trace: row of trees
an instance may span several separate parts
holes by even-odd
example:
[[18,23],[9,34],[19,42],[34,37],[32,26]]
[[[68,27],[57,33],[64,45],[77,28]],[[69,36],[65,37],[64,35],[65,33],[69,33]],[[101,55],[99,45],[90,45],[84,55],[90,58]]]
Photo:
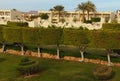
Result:
[[[89,20],[89,12],[95,12],[96,11],[96,7],[95,4],[90,1],[86,1],[88,2],[82,2],[82,3],[77,5],[77,8],[76,6],[75,11],[80,11],[78,12],[82,11],[82,22],[85,22],[85,12],[87,12],[87,17],[88,15],[87,20]],[[61,15],[65,14],[64,15],[66,14],[66,11],[64,11],[64,6],[60,5],[57,5],[55,6],[49,10],[52,11],[52,15],[55,11],[55,13],[58,13],[58,22],[63,21],[63,19],[60,20]],[[46,14],[40,14],[40,16],[31,16],[31,20],[35,19],[33,18],[41,17],[41,19],[45,19],[45,20],[49,18],[50,17]],[[80,15],[78,20],[80,21]],[[73,20],[76,21],[76,19]]]
[[[87,18],[89,21],[89,12],[95,12],[96,10],[96,6],[94,5],[95,4],[90,1],[86,1],[88,2],[83,2],[80,4],[78,4],[77,8],[74,9],[77,11],[82,11],[83,14],[82,19],[83,23],[85,20],[85,12],[87,12],[88,18]],[[61,13],[65,12],[64,11],[64,6],[60,5],[57,5],[55,6],[49,10],[52,11],[57,11],[58,12],[58,16],[59,18],[58,18],[60,22],[60,18]],[[80,18],[79,17],[79,19],[80,19]]]
[[83,58],[79,61],[84,61],[84,56],[85,48],[89,46],[89,47],[94,48],[103,48],[107,49],[108,53],[108,64],[111,65],[110,58],[111,49],[116,48],[120,48],[120,31],[104,31],[100,30],[96,31],[95,30],[93,31],[85,30],[71,29],[53,28],[11,28],[7,27],[9,28],[0,28],[0,43],[3,44],[3,51],[6,44],[15,44],[20,47],[21,47],[21,51],[22,51],[21,55],[24,55],[24,46],[33,46],[38,48],[38,56],[40,57],[42,53],[41,54],[41,49],[43,45],[56,45],[57,51],[57,57],[59,60],[59,45],[71,45],[78,46],[80,50],[81,58]]

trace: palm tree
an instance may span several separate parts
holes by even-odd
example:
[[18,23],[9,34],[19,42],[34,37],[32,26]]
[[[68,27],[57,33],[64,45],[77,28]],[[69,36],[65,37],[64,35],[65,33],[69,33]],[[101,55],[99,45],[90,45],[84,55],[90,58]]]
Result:
[[60,15],[63,10],[64,12],[64,6],[60,5],[57,5],[53,7],[53,10],[58,12],[58,22],[60,22]]
[[95,12],[96,10],[96,6],[90,1],[88,1],[84,4],[86,4],[86,9],[88,17],[87,19],[89,20],[89,12]]
[[52,20],[53,18],[53,14],[54,10],[55,9],[51,8],[48,10],[51,11],[51,24],[53,22]]
[[84,22],[85,18],[85,12],[87,8],[86,3],[81,2],[83,3],[79,4],[78,3],[78,7],[77,5],[76,11],[82,11],[82,22]]

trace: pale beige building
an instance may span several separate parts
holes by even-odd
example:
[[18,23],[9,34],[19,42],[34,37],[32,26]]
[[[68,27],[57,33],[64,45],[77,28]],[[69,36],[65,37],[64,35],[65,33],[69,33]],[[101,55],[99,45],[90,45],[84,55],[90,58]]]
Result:
[[[82,20],[82,12],[70,12],[66,11],[68,12],[63,12],[60,16],[60,21],[62,22],[66,22],[70,23],[75,22],[81,22]],[[93,17],[97,17],[101,18],[101,21],[99,22],[103,23],[107,22],[110,23],[114,18],[114,13],[112,12],[94,12],[96,13],[90,12],[89,15],[89,19],[91,19]],[[38,11],[39,14],[44,14],[42,13],[47,14],[48,14],[49,18],[48,21],[52,23],[59,23],[59,20],[58,13],[53,11]],[[85,11],[85,18],[87,21],[87,14]]]
[[117,13],[117,20],[119,24],[120,22],[120,10],[118,10]]
[[0,10],[0,24],[5,24],[9,21],[22,21],[23,20],[21,12],[14,9],[10,10]]

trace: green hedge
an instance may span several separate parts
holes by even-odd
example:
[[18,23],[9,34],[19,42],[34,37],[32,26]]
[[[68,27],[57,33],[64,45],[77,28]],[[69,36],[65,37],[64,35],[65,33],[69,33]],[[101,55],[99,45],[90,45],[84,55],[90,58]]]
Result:
[[97,17],[92,17],[91,20],[93,22],[100,22],[101,20],[101,18]]
[[8,26],[12,26],[13,28],[13,26],[24,27],[28,27],[28,23],[26,22],[12,22],[8,21],[7,24]]
[[23,42],[22,39],[22,29],[20,28],[15,28],[5,27],[3,30],[3,34],[4,32],[3,37],[6,43],[12,44],[15,43],[22,43]]
[[120,24],[116,23],[105,23],[102,25],[102,29],[105,30],[120,30]]
[[92,20],[85,20],[84,23],[89,24],[93,23],[92,22]]
[[23,28],[22,33],[23,41],[24,45],[33,46],[37,46],[39,39],[39,28]]
[[0,43],[4,42],[3,41],[3,27],[0,27]]

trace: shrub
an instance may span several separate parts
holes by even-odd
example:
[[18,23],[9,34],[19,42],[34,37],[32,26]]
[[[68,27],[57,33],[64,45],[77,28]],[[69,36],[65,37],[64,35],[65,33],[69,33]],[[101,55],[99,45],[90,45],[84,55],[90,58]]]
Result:
[[85,20],[84,23],[88,23],[86,24],[90,23],[91,25],[92,21],[90,20]]
[[40,15],[41,19],[43,19],[47,20],[49,17],[47,14],[42,14]]
[[91,20],[93,22],[100,22],[101,20],[101,18],[97,17],[92,17]]
[[15,26],[26,27],[28,27],[28,23],[26,22],[12,22],[8,21],[7,24],[9,26],[13,26],[11,27]]
[[36,15],[31,15],[30,18],[32,20],[38,18],[38,16]]
[[98,66],[94,69],[93,73],[96,79],[103,80],[107,80],[111,78],[112,78],[113,74],[113,71],[111,67],[105,66]]
[[120,55],[120,49],[113,49],[113,52],[116,53]]
[[30,58],[27,57],[25,57],[22,59],[21,60],[17,68],[17,69],[20,74],[28,76],[36,73],[39,72],[39,62],[37,61],[32,61],[28,59]]

